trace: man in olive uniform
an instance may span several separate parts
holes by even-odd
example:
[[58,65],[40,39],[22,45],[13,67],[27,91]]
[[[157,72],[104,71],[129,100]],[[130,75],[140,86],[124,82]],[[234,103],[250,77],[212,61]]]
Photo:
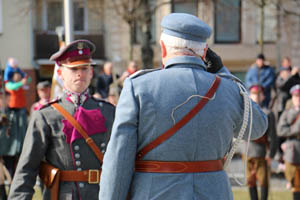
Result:
[[[268,200],[269,176],[269,171],[270,163],[271,159],[275,156],[278,144],[276,132],[275,119],[273,112],[265,107],[262,107],[262,109],[268,118],[268,128],[264,135],[260,138],[249,142],[249,148],[247,162],[247,167],[246,171],[249,190],[251,200],[258,200],[257,188],[256,184],[258,183],[261,188],[261,200]],[[250,93],[250,97],[253,101],[262,106],[262,103],[264,99],[264,90],[262,86],[258,85],[252,85],[249,89]]]
[[294,200],[300,200],[300,83],[291,88],[290,93],[292,95],[292,99],[293,107],[283,112],[279,120],[278,129],[278,136],[286,138],[286,140],[281,146],[284,154],[285,168],[285,176],[287,180],[288,180],[292,187],[293,194]]
[[55,61],[59,66],[58,73],[64,83],[64,95],[60,98],[49,103],[39,110],[33,113],[26,135],[22,152],[10,192],[9,199],[32,199],[36,177],[39,172],[46,186],[51,186],[51,190],[47,188],[44,192],[44,199],[56,199],[89,200],[98,199],[100,170],[102,164],[101,160],[105,151],[109,139],[114,116],[114,107],[109,103],[91,98],[88,91],[88,87],[92,78],[93,74],[91,55],[95,50],[95,46],[90,41],[84,40],[78,40],[71,43],[53,55],[50,59]]

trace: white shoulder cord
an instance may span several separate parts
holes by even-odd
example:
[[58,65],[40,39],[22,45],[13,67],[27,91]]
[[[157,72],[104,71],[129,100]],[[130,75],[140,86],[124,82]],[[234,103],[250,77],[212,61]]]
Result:
[[194,97],[205,98],[209,100],[213,100],[215,98],[215,94],[216,94],[215,92],[212,98],[210,98],[205,96],[197,95],[192,95],[189,97],[188,97],[186,101],[181,104],[178,105],[174,108],[173,109],[171,114],[171,118],[172,118],[174,125],[176,122],[176,121],[174,117],[174,112],[180,107],[184,105]]
[[[232,174],[234,178],[235,181],[240,185],[246,185],[246,165],[248,154],[248,145],[251,137],[253,116],[252,104],[251,100],[245,88],[241,83],[237,82],[238,87],[239,85],[240,92],[243,97],[244,103],[244,107],[243,122],[237,138],[234,142],[234,143],[229,153],[227,154],[226,159],[224,166],[224,169],[227,169],[238,147],[238,145],[242,139],[244,135],[249,123],[249,131],[245,152],[244,172],[245,174],[243,183],[242,183]],[[249,120],[250,118],[250,124],[249,122],[248,124]],[[230,171],[229,168],[228,171]]]

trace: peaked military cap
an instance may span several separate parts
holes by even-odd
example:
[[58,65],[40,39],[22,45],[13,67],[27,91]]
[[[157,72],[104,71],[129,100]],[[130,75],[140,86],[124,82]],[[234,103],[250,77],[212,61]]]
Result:
[[182,13],[171,13],[163,18],[161,24],[161,25],[163,29],[163,33],[173,36],[188,40],[191,40],[201,42],[206,42],[207,38],[209,38],[211,34],[212,31],[210,27],[200,19],[193,15]]
[[290,93],[291,95],[298,94],[300,93],[300,84],[298,84],[294,85],[290,90]]
[[95,45],[91,42],[87,40],[77,40],[72,42],[68,45],[62,48],[57,52],[50,57],[50,61],[51,60],[56,62],[58,66],[73,67],[77,67],[89,64],[96,64],[92,62],[91,56],[95,51]]
[[252,93],[256,93],[257,94],[261,92],[264,92],[264,88],[260,85],[256,84],[252,85],[251,85],[249,89],[250,92]]

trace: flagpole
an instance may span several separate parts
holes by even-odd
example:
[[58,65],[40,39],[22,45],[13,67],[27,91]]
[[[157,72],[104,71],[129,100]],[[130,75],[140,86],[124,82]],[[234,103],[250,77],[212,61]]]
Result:
[[65,40],[66,46],[74,40],[73,37],[73,1],[71,0],[64,0],[64,11],[65,31]]

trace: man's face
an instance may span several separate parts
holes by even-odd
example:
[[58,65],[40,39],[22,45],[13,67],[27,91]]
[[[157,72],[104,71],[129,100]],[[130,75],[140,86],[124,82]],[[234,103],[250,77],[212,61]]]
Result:
[[50,99],[50,94],[51,88],[49,87],[44,88],[38,89],[38,95],[40,99]]
[[70,68],[68,67],[61,67],[58,69],[58,73],[62,79],[64,83],[64,87],[68,90],[72,92],[81,93],[85,91],[88,87],[90,83],[93,76],[93,70],[91,66],[89,65],[86,65],[82,66]]
[[137,66],[136,62],[130,62],[128,66],[128,70],[132,71],[136,71],[137,70]]
[[113,67],[111,63],[107,63],[106,65],[105,63],[103,70],[106,75],[111,75],[112,73]]
[[300,107],[300,93],[297,93],[292,95],[292,100],[294,107]]
[[14,82],[18,82],[22,80],[22,77],[20,73],[15,72],[13,75],[12,79]]
[[282,63],[282,67],[290,67],[291,65],[291,64],[290,60],[285,58],[286,59],[283,59]]
[[259,67],[263,67],[264,65],[264,60],[260,58],[256,59],[256,65]]
[[255,102],[258,104],[261,104],[263,102],[264,98],[264,94],[261,92],[250,92],[250,98]]

